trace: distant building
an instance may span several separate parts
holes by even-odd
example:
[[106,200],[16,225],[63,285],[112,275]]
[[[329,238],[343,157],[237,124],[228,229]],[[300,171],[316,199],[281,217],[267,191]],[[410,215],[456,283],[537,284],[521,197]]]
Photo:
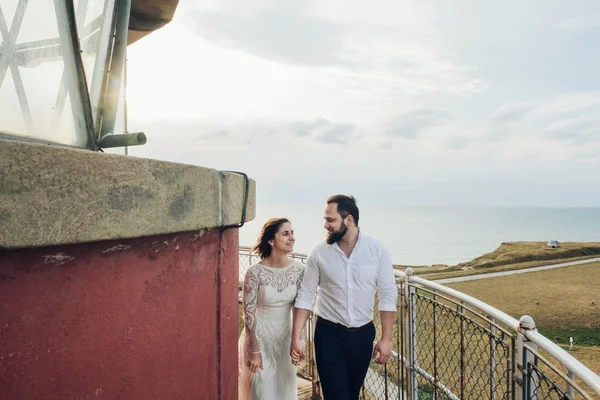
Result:
[[560,247],[560,245],[558,241],[556,240],[552,240],[547,243],[547,246],[552,248],[556,248]]

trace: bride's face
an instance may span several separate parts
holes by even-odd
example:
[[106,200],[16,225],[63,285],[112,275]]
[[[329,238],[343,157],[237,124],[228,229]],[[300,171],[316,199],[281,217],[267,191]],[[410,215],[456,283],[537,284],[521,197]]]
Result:
[[287,253],[293,252],[294,244],[295,243],[294,232],[291,224],[286,222],[287,223],[282,224],[279,229],[271,243],[274,249]]

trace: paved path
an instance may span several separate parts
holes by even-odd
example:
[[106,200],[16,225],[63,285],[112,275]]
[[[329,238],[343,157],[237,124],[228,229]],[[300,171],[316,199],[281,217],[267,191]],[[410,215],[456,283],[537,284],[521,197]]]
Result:
[[444,284],[467,281],[503,276],[526,273],[571,266],[590,263],[591,262],[600,262],[600,258],[595,257],[588,259],[568,262],[550,265],[521,269],[506,271],[474,275],[470,275],[458,277],[433,280],[433,282]]

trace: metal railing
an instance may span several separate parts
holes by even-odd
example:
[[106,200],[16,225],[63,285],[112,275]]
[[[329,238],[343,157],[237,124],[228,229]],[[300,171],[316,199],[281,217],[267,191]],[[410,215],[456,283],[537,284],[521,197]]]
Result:
[[[260,261],[260,257],[255,254],[251,252],[251,247],[243,246],[239,246],[239,278],[240,284],[243,283],[244,278],[247,271],[251,266]],[[300,261],[305,264],[308,255],[301,253],[291,253],[289,256]]]
[[[392,356],[386,367],[372,363],[363,388],[362,399],[441,399],[504,399],[508,400],[593,399],[600,398],[600,377],[560,347],[539,333],[532,318],[526,315],[517,320],[489,305],[458,291],[413,275],[413,271],[409,268],[406,273],[397,271],[399,293],[398,310]],[[377,317],[375,323],[380,330]]]
[[[600,377],[560,347],[539,333],[532,318],[525,315],[518,320],[487,304],[458,291],[413,275],[412,269],[408,268],[406,272],[396,271],[399,291],[396,320],[394,325],[391,357],[386,365],[371,364],[362,389],[361,400],[385,399],[430,400],[480,399],[531,400],[600,399]],[[313,399],[321,399],[312,340],[314,327],[312,315],[308,325],[307,360],[299,367],[298,374],[313,383]],[[240,266],[251,265],[246,248],[240,248]],[[378,313],[374,314],[377,331],[381,331]]]

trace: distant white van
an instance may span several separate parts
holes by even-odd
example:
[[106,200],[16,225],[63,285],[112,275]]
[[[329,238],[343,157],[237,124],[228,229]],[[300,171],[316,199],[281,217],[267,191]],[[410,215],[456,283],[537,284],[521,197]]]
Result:
[[556,240],[550,240],[547,244],[547,246],[552,248],[556,248],[560,247],[560,245],[558,241]]

